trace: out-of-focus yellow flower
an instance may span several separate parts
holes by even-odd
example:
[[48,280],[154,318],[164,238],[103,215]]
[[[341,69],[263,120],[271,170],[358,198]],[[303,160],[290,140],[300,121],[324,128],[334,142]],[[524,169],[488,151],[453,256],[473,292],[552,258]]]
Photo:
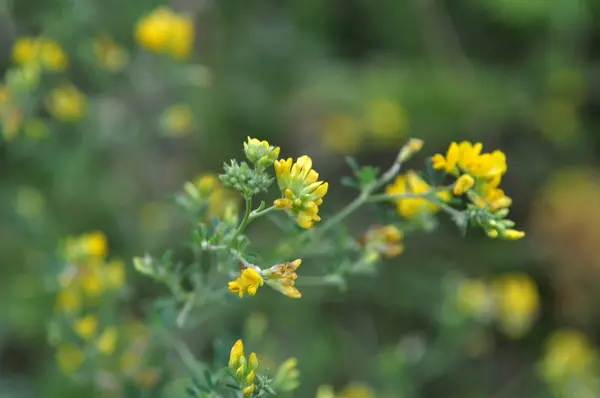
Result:
[[232,212],[237,216],[237,209],[239,202],[239,196],[233,194],[222,185],[216,174],[208,173],[200,175],[194,179],[192,186],[186,187],[186,191],[203,203],[208,204],[206,217],[215,216],[220,217],[227,220],[228,213]]
[[[397,176],[394,182],[386,187],[385,192],[389,195],[411,193],[418,194],[422,194],[431,190],[431,187],[413,171],[409,171],[404,175]],[[410,218],[422,212],[435,212],[439,211],[439,207],[434,203],[427,199],[421,198],[396,199],[397,209],[398,213],[403,217]],[[450,200],[450,193],[447,191],[437,192],[436,196],[442,201]]]
[[97,343],[97,347],[100,352],[106,355],[109,355],[113,353],[115,349],[117,341],[117,329],[114,327],[106,327],[98,339]]
[[457,305],[459,310],[466,315],[474,317],[483,320],[488,320],[491,318],[493,309],[493,298],[491,289],[484,280],[476,279],[468,279],[460,284],[457,293]]
[[246,157],[251,163],[264,168],[272,165],[274,161],[278,158],[281,149],[278,147],[271,146],[268,141],[264,140],[262,141],[255,138],[248,137],[246,142],[244,144],[244,149]]
[[79,293],[75,290],[71,288],[67,288],[62,290],[58,293],[57,300],[57,308],[61,311],[68,313],[73,313],[79,310],[81,306],[81,299]]
[[103,278],[102,268],[103,264],[95,259],[85,264],[80,265],[79,278],[83,292],[89,297],[97,297],[101,295],[104,290],[105,284]]
[[78,370],[83,362],[84,358],[84,353],[77,347],[71,344],[63,344],[58,347],[57,351],[56,356],[57,361],[62,371],[67,374],[71,374]]
[[105,234],[99,231],[88,233],[80,236],[78,242],[80,245],[80,250],[82,250],[84,256],[89,256],[101,258],[105,257],[108,251],[107,239]]
[[406,131],[408,123],[408,119],[405,110],[396,103],[387,99],[378,99],[368,102],[366,112],[366,121],[369,131],[378,139],[388,141],[396,138]]
[[124,285],[126,277],[125,268],[125,263],[121,260],[112,260],[105,266],[105,270],[107,285],[115,289],[119,289]]
[[167,7],[160,7],[144,17],[138,22],[135,33],[135,39],[141,46],[148,50],[158,53],[169,53],[173,58],[180,59],[184,59],[188,57],[192,49],[194,38],[194,26],[190,17],[177,14]]
[[539,364],[539,369],[542,376],[546,382],[553,384],[568,384],[578,380],[586,381],[593,377],[598,388],[598,374],[600,362],[600,354],[584,334],[576,330],[570,329],[563,329],[555,332],[547,339],[545,346],[545,353]]
[[105,69],[114,72],[122,70],[129,62],[129,56],[125,49],[117,44],[112,37],[106,34],[103,34],[96,37],[93,41],[93,52],[100,66]]
[[344,388],[339,394],[336,398],[375,398],[375,393],[372,388],[364,384],[360,383],[352,383]]
[[388,258],[391,258],[400,255],[404,249],[403,239],[405,235],[398,228],[393,225],[388,225],[384,226],[375,226],[370,228],[363,239],[366,252],[373,252],[378,255],[374,256],[377,260],[380,254]]
[[362,126],[359,119],[351,115],[335,114],[325,119],[323,127],[323,143],[324,147],[337,153],[346,154],[351,154],[356,152],[360,147],[362,140],[361,136]]
[[68,60],[66,54],[61,46],[55,41],[51,39],[42,37],[22,37],[18,39],[13,48],[13,61],[18,64],[40,65],[51,71],[60,71],[65,69],[68,64]]
[[51,115],[58,120],[65,122],[73,122],[82,118],[85,114],[87,106],[87,99],[85,95],[74,86],[70,84],[53,89],[47,97],[46,104],[47,108]]
[[301,298],[301,294],[295,286],[295,281],[297,278],[296,270],[301,264],[301,259],[293,260],[295,261],[278,264],[262,272],[267,284],[276,290],[291,298]]
[[287,359],[278,367],[274,378],[273,385],[275,390],[282,393],[294,390],[299,387],[300,383],[299,381],[300,373],[297,367],[298,360],[292,357]]
[[74,328],[75,332],[84,340],[88,340],[94,336],[96,332],[98,325],[98,318],[94,315],[87,315],[75,321]]
[[335,393],[333,387],[329,385],[322,385],[318,387],[316,394],[316,398],[335,398]]
[[236,280],[229,282],[229,290],[233,293],[239,293],[239,297],[243,297],[246,292],[253,297],[256,293],[258,287],[263,286],[264,282],[263,278],[257,270],[251,267],[243,269],[240,276]]
[[41,216],[44,212],[45,206],[45,199],[41,192],[31,187],[22,187],[17,190],[16,207],[16,212],[22,217],[31,220]]
[[502,151],[497,150],[491,153],[487,153],[481,154],[482,144],[478,143],[473,144],[467,141],[464,141],[459,144],[452,142],[449,147],[446,156],[440,154],[436,154],[432,157],[433,167],[436,169],[442,169],[451,174],[457,174],[461,171],[471,174],[472,176],[490,179],[503,175],[507,171],[506,161],[506,157]]
[[313,224],[321,220],[318,215],[319,207],[322,203],[328,189],[328,182],[318,181],[319,174],[312,167],[312,159],[305,155],[298,158],[295,164],[290,157],[286,160],[276,160],[274,164],[278,185],[283,195],[281,199],[275,200],[274,205],[280,209],[285,209],[289,211],[296,217],[296,221],[299,226],[303,228],[312,228]]
[[188,134],[194,129],[194,117],[191,109],[188,104],[179,103],[171,106],[165,110],[161,116],[161,125],[166,133],[171,136],[183,136]]
[[533,280],[528,276],[524,274],[508,274],[494,280],[492,284],[494,292],[496,307],[496,316],[500,326],[506,334],[513,338],[519,338],[525,334],[531,327],[537,317],[539,310],[539,296],[537,288]]
[[471,175],[467,174],[462,174],[456,181],[453,191],[454,195],[459,196],[464,194],[474,185],[475,181],[473,177]]

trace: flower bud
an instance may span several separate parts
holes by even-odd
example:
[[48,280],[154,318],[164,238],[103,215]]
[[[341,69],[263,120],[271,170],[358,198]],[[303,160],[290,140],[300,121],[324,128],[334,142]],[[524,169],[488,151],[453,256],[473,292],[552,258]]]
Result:
[[280,148],[271,146],[267,141],[261,141],[255,138],[248,137],[248,141],[244,143],[244,151],[248,160],[253,164],[261,168],[265,168],[272,165],[273,163],[279,156]]
[[397,158],[397,163],[403,163],[412,157],[413,155],[421,150],[424,144],[423,140],[411,138],[400,151]]

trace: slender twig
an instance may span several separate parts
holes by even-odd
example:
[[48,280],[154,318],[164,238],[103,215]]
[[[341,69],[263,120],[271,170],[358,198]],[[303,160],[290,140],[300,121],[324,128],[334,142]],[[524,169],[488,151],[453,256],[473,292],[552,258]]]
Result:
[[252,198],[249,196],[245,198],[245,212],[243,218],[234,235],[229,242],[228,247],[231,247],[235,242],[238,237],[245,229],[249,223],[250,219],[252,203]]
[[251,212],[249,217],[249,221],[251,221],[262,216],[278,209],[274,205],[262,210],[260,210],[256,209]]

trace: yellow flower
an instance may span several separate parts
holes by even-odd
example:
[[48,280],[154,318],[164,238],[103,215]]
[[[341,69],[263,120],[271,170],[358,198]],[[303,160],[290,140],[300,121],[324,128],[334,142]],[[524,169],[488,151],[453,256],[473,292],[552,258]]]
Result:
[[278,157],[280,152],[280,148],[271,146],[268,141],[261,141],[255,138],[248,137],[248,140],[244,144],[245,155],[250,162],[260,167],[264,167],[271,166]]
[[403,108],[393,101],[386,99],[371,100],[367,105],[367,124],[369,131],[379,139],[387,140],[392,139],[405,131],[408,125],[407,116]]
[[52,71],[60,71],[66,69],[68,62],[67,57],[62,47],[55,41],[49,38],[37,37],[22,37],[18,39],[13,48],[13,61],[18,64],[23,65],[27,64],[36,66],[41,65]]
[[69,288],[67,289],[62,289],[59,293],[57,297],[57,306],[59,310],[68,313],[73,313],[77,311],[81,306],[81,299],[79,293],[73,289]]
[[243,393],[244,397],[250,397],[254,391],[256,385],[252,384],[243,389]]
[[97,347],[100,352],[104,354],[109,355],[113,353],[116,346],[117,338],[117,331],[115,327],[106,327],[100,336],[97,342]]
[[274,289],[291,298],[301,298],[302,295],[294,285],[297,278],[296,270],[301,264],[301,259],[297,259],[292,262],[289,262],[278,264],[264,271],[263,274],[266,279],[266,283]]
[[66,343],[59,346],[57,350],[56,357],[59,366],[63,372],[67,374],[71,374],[78,370],[82,363],[84,359],[84,355],[82,351],[74,345]]
[[233,213],[237,216],[239,201],[239,196],[224,188],[217,175],[210,173],[200,175],[194,179],[192,186],[188,186],[185,190],[197,200],[208,205],[206,217],[216,216],[226,220],[229,213]]
[[74,325],[74,330],[82,339],[87,340],[91,338],[96,332],[98,324],[98,320],[96,316],[92,315],[88,315],[84,317],[77,320]]
[[511,240],[517,240],[522,238],[525,236],[525,232],[513,229],[507,229],[509,230],[505,230],[502,236],[504,239]]
[[256,371],[254,370],[258,369],[259,364],[258,363],[258,359],[256,353],[252,352],[249,357],[248,362],[249,367],[252,371]]
[[276,391],[285,392],[291,391],[299,387],[300,383],[299,382],[300,373],[297,367],[298,362],[297,359],[292,357],[285,360],[278,368],[274,378],[273,384]]
[[[385,192],[389,195],[409,193],[422,194],[431,190],[431,187],[424,181],[412,170],[403,175],[398,176],[393,183],[387,186]],[[438,212],[440,208],[429,200],[422,198],[408,198],[406,199],[400,199],[396,200],[397,208],[398,213],[404,217],[409,218],[414,216],[422,212]],[[449,200],[450,196],[448,191],[436,193],[436,196],[443,201]]]
[[453,191],[454,195],[459,196],[464,194],[465,193],[474,185],[475,181],[474,179],[471,175],[467,174],[462,174],[457,180],[454,187]]
[[459,144],[452,142],[448,148],[445,158],[442,154],[437,154],[432,157],[433,167],[436,169],[443,169],[448,173],[455,173],[457,166],[464,170],[468,170],[471,165],[480,155],[482,148],[482,144],[478,143],[472,144],[468,141],[464,141]]
[[241,362],[241,358],[244,357],[244,350],[243,341],[239,338],[234,344],[231,350],[230,354],[229,363],[229,367],[233,369],[237,369],[237,368]]
[[483,320],[489,319],[492,313],[493,305],[493,299],[491,290],[484,281],[477,279],[470,279],[461,283],[458,290],[456,299],[458,308],[461,312],[467,315]]
[[512,200],[510,197],[506,196],[504,191],[498,187],[501,180],[499,176],[488,181],[485,181],[483,185],[473,198],[473,203],[479,207],[488,207],[494,212],[498,210],[510,207]]
[[298,158],[296,162],[292,164],[292,157],[285,160],[278,160],[274,162],[274,166],[279,187],[283,195],[281,199],[275,200],[274,205],[279,208],[288,210],[296,217],[296,221],[299,226],[303,228],[312,228],[313,224],[321,220],[318,215],[319,207],[322,203],[328,189],[328,182],[317,181],[319,175],[316,171],[312,169],[312,159],[305,155]]
[[334,114],[325,119],[323,127],[323,143],[324,147],[335,152],[345,154],[355,153],[360,147],[362,139],[361,137],[362,127],[360,122],[355,116],[340,114]]
[[465,165],[465,169],[471,174],[476,177],[489,178],[489,179],[503,175],[507,171],[506,156],[502,151],[497,150],[493,152],[480,155],[473,159],[470,163]]
[[167,7],[160,7],[144,17],[138,22],[135,33],[135,39],[141,46],[148,50],[158,53],[169,53],[173,58],[180,59],[188,57],[192,48],[194,37],[194,26],[191,18],[177,14]]
[[10,106],[2,110],[1,115],[2,135],[6,141],[10,141],[16,138],[20,132],[23,121],[23,114],[22,110],[15,106]]
[[596,378],[599,369],[600,361],[600,355],[596,349],[584,334],[576,330],[570,329],[563,329],[555,332],[547,339],[545,346],[545,354],[540,362],[539,367],[542,376],[547,382],[551,383],[560,384],[572,382],[576,379],[585,378],[591,376]]
[[70,84],[53,89],[47,97],[46,105],[51,115],[57,119],[64,122],[73,122],[82,118],[86,112],[87,102],[85,95],[74,86]]
[[496,307],[497,312],[496,316],[501,328],[512,338],[519,338],[525,334],[531,327],[537,316],[539,309],[539,297],[537,288],[533,280],[528,276],[524,274],[509,274],[496,279],[493,283]]
[[263,286],[264,281],[259,272],[255,268],[249,267],[243,270],[240,275],[236,280],[229,282],[229,290],[233,293],[239,293],[239,297],[243,297],[246,292],[253,297],[256,293],[258,287]]
[[398,228],[393,225],[387,225],[385,226],[376,226],[369,229],[365,235],[364,242],[367,251],[373,251],[379,254],[383,254],[385,257],[390,258],[394,257],[402,253],[404,249],[404,246],[402,242],[404,235]]
[[81,240],[86,254],[93,257],[102,257],[106,256],[108,250],[107,239],[104,233],[97,231],[81,236]]
[[96,37],[93,41],[93,52],[100,66],[110,71],[120,71],[126,66],[129,60],[129,56],[124,48],[118,45],[109,35],[104,34]]
[[192,111],[189,105],[181,103],[182,104],[176,104],[171,106],[164,111],[161,117],[161,124],[168,135],[175,136],[181,136],[189,134],[192,130],[194,126],[194,119]]
[[85,294],[90,297],[96,297],[102,294],[104,287],[102,269],[103,264],[95,260],[87,264],[81,265],[80,276],[80,280],[81,286]]

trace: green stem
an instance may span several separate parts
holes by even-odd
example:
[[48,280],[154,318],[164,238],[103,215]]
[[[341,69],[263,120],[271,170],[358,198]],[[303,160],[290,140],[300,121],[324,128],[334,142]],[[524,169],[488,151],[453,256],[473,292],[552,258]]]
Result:
[[250,221],[251,210],[252,202],[252,197],[245,197],[245,211],[244,216],[234,235],[230,241],[227,247],[231,247],[235,242],[240,234],[245,230],[248,225]]
[[[369,196],[369,192],[365,191],[333,217],[327,220],[324,224],[314,231],[313,238],[314,239],[333,227],[355,211],[361,206],[365,203]],[[307,231],[305,233],[307,237],[312,231]]]
[[319,276],[303,276],[297,280],[297,285],[302,286],[344,286],[345,281],[340,275],[334,274],[329,275]]
[[259,209],[254,210],[250,213],[249,220],[249,221],[253,221],[253,220],[269,213],[278,209],[274,205],[262,210],[257,210]]

